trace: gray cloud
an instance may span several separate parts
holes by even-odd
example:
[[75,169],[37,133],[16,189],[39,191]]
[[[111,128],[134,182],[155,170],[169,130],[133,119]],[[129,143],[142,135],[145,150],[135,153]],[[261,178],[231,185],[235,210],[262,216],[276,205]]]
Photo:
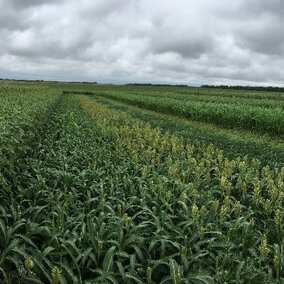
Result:
[[283,75],[284,35],[281,23],[284,10],[284,2],[279,0],[237,0],[232,3],[224,0],[179,0],[175,1],[165,0],[103,0],[0,0],[0,77],[9,77],[36,78],[60,80],[90,80],[114,82],[144,81],[176,83],[190,83],[263,84],[282,84]]
[[20,0],[22,1],[14,0],[9,0],[9,4],[13,6],[16,9],[25,9],[29,8],[33,6],[40,6],[46,4],[50,5],[51,4],[60,2],[60,0]]
[[265,0],[248,0],[241,3],[240,7],[244,12],[247,11],[246,14],[253,14],[258,16],[264,14],[269,15],[269,14],[273,16],[274,17],[281,17],[283,16],[284,8],[284,2],[280,0],[271,0],[269,1]]

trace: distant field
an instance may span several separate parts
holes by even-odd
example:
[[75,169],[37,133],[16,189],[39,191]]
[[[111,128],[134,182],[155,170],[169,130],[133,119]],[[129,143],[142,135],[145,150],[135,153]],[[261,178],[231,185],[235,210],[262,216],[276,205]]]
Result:
[[284,185],[284,93],[276,92],[157,86],[125,86],[70,83],[20,82],[0,81],[0,280],[4,283],[238,283],[282,283],[284,279],[284,260],[283,256],[284,236]]

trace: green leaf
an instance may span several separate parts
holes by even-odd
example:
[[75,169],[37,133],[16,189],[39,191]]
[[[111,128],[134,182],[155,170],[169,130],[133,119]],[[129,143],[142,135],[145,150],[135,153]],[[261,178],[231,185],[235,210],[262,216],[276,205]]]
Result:
[[201,284],[199,283],[206,284],[210,284],[215,283],[214,280],[210,275],[206,274],[207,273],[202,274],[202,272],[200,272],[194,275],[195,274],[189,274],[187,275],[187,279],[189,279],[192,283]]
[[5,239],[5,242],[7,237],[6,234],[6,229],[7,229],[3,221],[0,219],[0,239],[4,241]]
[[125,283],[125,281],[126,275],[124,269],[124,268],[121,262],[116,262],[116,264],[119,270],[121,276]]
[[174,259],[170,259],[169,261],[170,269],[171,279],[173,284],[178,284],[176,280],[176,276],[179,272],[179,268],[178,265]]
[[103,270],[108,273],[112,268],[113,264],[113,260],[114,254],[116,247],[115,246],[111,247],[106,253],[103,261]]
[[50,255],[48,254],[54,250],[54,248],[50,246],[46,247],[41,253],[41,255],[42,259],[46,257],[48,255]]
[[127,273],[125,274],[127,275],[125,275],[127,279],[131,279],[135,281],[136,283],[141,284],[145,284],[145,282],[141,281],[139,278],[131,274]]

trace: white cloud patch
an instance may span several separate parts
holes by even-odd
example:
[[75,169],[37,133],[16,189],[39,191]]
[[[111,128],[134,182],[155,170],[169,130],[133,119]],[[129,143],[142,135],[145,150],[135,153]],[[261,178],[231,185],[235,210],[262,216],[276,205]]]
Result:
[[281,23],[284,10],[284,2],[280,0],[238,0],[231,2],[223,0],[155,0],[20,0],[0,0],[0,77],[59,80],[86,80],[110,82],[154,82],[200,84],[281,84],[283,76],[284,34]]

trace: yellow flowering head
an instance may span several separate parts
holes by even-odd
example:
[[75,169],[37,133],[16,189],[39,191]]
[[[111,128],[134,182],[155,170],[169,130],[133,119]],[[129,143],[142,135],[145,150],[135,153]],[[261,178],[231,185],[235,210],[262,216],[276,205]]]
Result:
[[194,203],[192,207],[192,216],[193,222],[196,222],[198,218],[199,214],[199,210],[198,206]]
[[98,243],[98,250],[101,251],[103,247],[103,241],[99,240]]
[[225,221],[227,212],[227,208],[226,205],[222,205],[220,209],[220,211],[219,215],[221,223],[223,223]]
[[215,214],[217,214],[217,213],[219,209],[219,199],[218,201],[217,199],[213,201],[212,205],[212,209]]
[[31,258],[27,258],[25,261],[25,264],[26,268],[31,269],[34,267],[34,263]]
[[176,284],[180,284],[181,282],[181,274],[179,273],[178,272],[175,276],[175,282]]
[[275,274],[276,272],[276,277],[279,278],[280,270],[280,261],[278,256],[276,255],[275,255],[273,260],[274,264]]
[[146,276],[149,283],[150,283],[151,279],[152,272],[152,268],[148,266],[146,272]]
[[278,208],[275,213],[275,217],[274,218],[275,224],[278,229],[281,229],[283,224],[283,215],[282,213]]
[[148,168],[147,165],[143,165],[141,173],[143,178],[145,178],[146,177],[148,172]]
[[270,251],[268,247],[267,240],[267,238],[265,234],[261,242],[261,244],[259,248],[261,256],[265,259],[267,258]]
[[199,236],[201,240],[204,238],[205,232],[206,231],[204,227],[201,227],[199,231]]
[[58,284],[60,282],[61,278],[61,270],[56,266],[55,265],[52,269],[51,273],[52,277],[52,284]]
[[169,190],[166,192],[166,196],[165,197],[167,202],[169,202],[171,198],[172,194],[170,190]]
[[131,224],[132,218],[127,216],[129,215],[126,213],[123,215],[124,224],[127,230],[129,229]]
[[186,196],[185,192],[182,192],[180,196],[180,200],[182,203],[186,203]]
[[222,175],[220,182],[220,189],[222,193],[225,191],[226,184],[227,182],[227,178],[223,176]]
[[200,210],[200,214],[202,221],[204,219],[207,211],[205,204],[204,206],[203,204]]
[[24,266],[25,265],[20,265],[17,269],[17,271],[20,277],[24,277],[25,276],[27,272]]
[[263,203],[263,208],[267,216],[271,214],[272,210],[272,204],[270,200],[268,199],[266,199]]
[[227,195],[226,195],[224,200],[224,204],[228,210],[230,209],[231,201],[230,202],[230,197]]
[[234,209],[235,214],[236,218],[240,217],[242,211],[242,207],[240,201],[236,201]]
[[187,247],[186,246],[182,246],[181,251],[181,262],[184,262],[185,258],[186,260],[187,252]]
[[255,204],[257,205],[259,203],[261,195],[261,191],[260,182],[258,178],[257,177],[253,179],[253,199]]

